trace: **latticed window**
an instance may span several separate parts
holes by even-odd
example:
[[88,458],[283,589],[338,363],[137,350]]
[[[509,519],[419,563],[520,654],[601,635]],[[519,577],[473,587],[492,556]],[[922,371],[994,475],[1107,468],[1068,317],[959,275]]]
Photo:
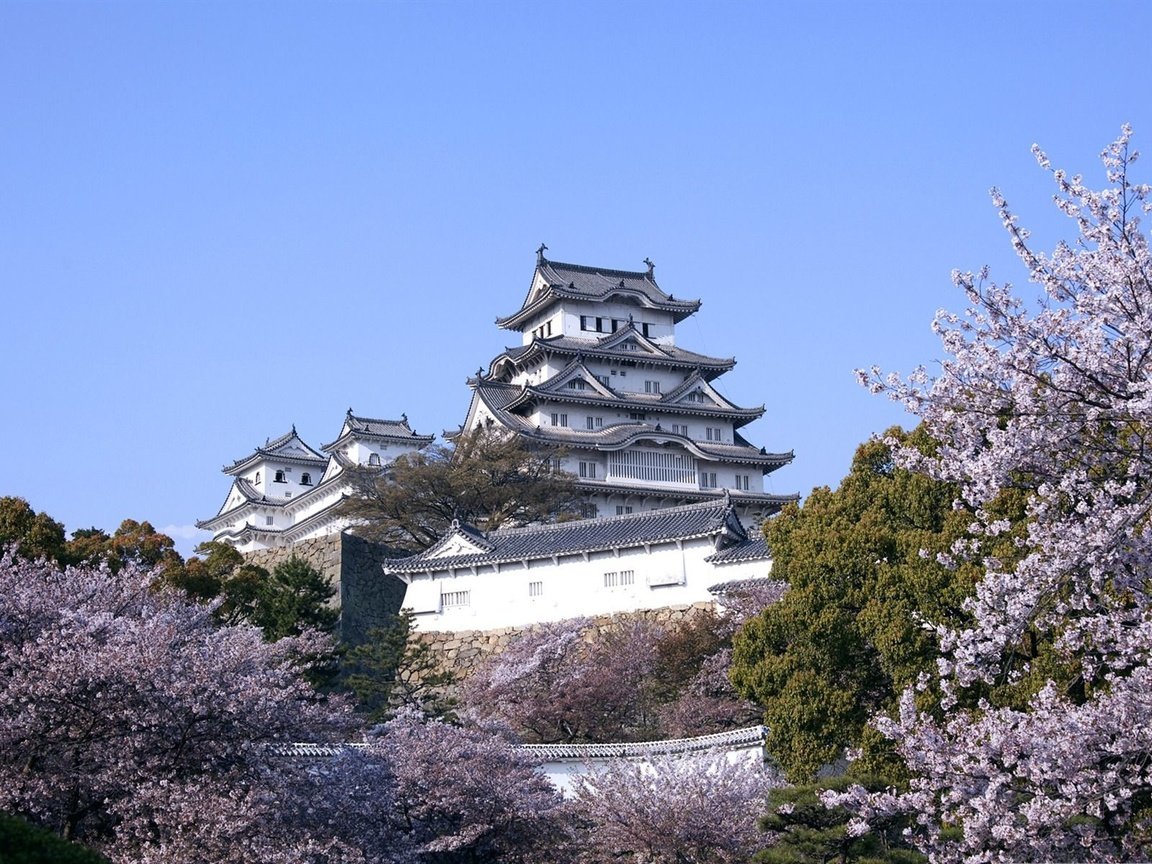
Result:
[[604,586],[608,588],[633,585],[635,581],[635,577],[634,570],[622,570],[605,572],[604,577]]
[[543,581],[536,581],[528,583],[528,593],[530,597],[538,597],[543,595]]
[[695,457],[673,452],[635,449],[633,450],[609,452],[609,475],[613,478],[623,478],[656,483],[695,484],[697,479],[697,465]]
[[445,608],[450,607],[470,606],[470,591],[464,590],[462,591],[441,592],[441,607]]

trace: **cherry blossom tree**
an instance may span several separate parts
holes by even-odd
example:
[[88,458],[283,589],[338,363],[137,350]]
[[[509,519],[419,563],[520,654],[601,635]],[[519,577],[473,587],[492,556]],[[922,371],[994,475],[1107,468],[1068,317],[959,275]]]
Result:
[[[1051,165],[1041,150],[1033,152],[1056,182],[1055,204],[1078,226],[1078,239],[1047,254],[1036,250],[999,191],[992,196],[1017,253],[1042,293],[1038,303],[1028,303],[1011,285],[991,283],[986,272],[953,275],[969,304],[964,314],[939,313],[935,324],[948,358],[933,379],[922,369],[907,378],[864,374],[874,391],[885,391],[919,415],[941,446],[933,457],[905,449],[896,455],[903,465],[960,485],[962,502],[976,513],[969,538],[941,558],[947,563],[977,560],[985,572],[967,606],[972,626],[935,626],[943,653],[934,682],[943,696],[937,713],[917,705],[915,688],[905,692],[897,717],[877,721],[895,743],[913,775],[908,790],[871,796],[859,788],[828,800],[855,807],[861,820],[902,810],[917,814],[916,841],[936,860],[1134,860],[1152,856],[1152,602],[1148,584],[1152,554],[1152,259],[1140,217],[1152,208],[1149,186],[1133,182],[1129,172],[1136,159],[1128,127],[1102,155],[1109,186],[1099,192]],[[1028,492],[1027,531],[1011,561],[998,559],[986,550],[1009,526],[988,505],[1013,488]]]
[[503,652],[482,665],[462,684],[461,703],[477,720],[506,723],[531,743],[590,742],[613,742],[651,738],[655,722],[647,682],[656,663],[656,645],[663,632],[655,625],[642,619],[621,619],[597,632],[589,619],[578,618],[544,625],[520,637]]
[[[257,627],[217,627],[210,608],[191,603],[175,590],[154,590],[154,575],[128,563],[117,571],[88,565],[63,570],[45,559],[33,563],[6,552],[0,558],[0,808],[95,847],[113,861],[175,862],[182,861],[401,861],[363,819],[354,826],[331,810],[346,779],[276,755],[271,745],[297,740],[339,740],[350,734],[349,712],[339,699],[319,697],[301,677],[300,658],[321,654],[325,640],[313,633],[266,643]],[[387,807],[392,782],[377,770],[372,785],[373,807]]]
[[394,809],[398,831],[416,851],[416,861],[431,864],[469,864],[473,862],[560,862],[570,860],[570,839],[567,813],[559,794],[523,752],[515,749],[510,738],[482,728],[464,728],[425,718],[406,710],[384,725],[382,735],[371,747],[373,753],[389,765],[397,784]]
[[656,758],[647,761],[615,760],[604,768],[574,778],[574,811],[583,829],[580,836],[581,864],[633,861],[648,864],[741,864],[771,841],[756,825],[770,789],[780,780],[760,764],[729,763],[723,754]]

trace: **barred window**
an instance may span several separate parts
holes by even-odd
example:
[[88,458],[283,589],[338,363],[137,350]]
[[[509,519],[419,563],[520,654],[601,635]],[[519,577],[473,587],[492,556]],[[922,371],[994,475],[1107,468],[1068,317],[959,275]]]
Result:
[[464,590],[458,591],[442,592],[440,597],[441,603],[441,607],[445,608],[450,607],[470,606],[470,591]]
[[624,478],[651,482],[685,484],[696,484],[697,464],[695,458],[682,453],[636,449],[609,452],[609,476],[613,478]]
[[538,597],[543,595],[543,582],[541,581],[528,582],[528,593],[530,597]]

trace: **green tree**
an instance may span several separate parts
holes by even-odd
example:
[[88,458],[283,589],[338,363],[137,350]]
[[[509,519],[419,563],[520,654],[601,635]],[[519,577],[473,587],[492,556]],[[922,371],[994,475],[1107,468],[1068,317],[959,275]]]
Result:
[[62,839],[48,830],[31,824],[16,816],[0,812],[0,864],[107,864],[107,859],[81,845]]
[[451,719],[456,702],[447,692],[457,682],[454,674],[440,668],[427,643],[412,637],[415,615],[410,609],[403,609],[387,627],[370,630],[367,641],[348,650],[344,657],[342,675],[345,686],[354,693],[360,710],[373,722],[382,722],[391,718],[401,708],[414,708],[423,714],[441,719]]
[[[735,638],[731,678],[739,692],[763,706],[769,731],[768,748],[792,782],[810,781],[821,767],[837,761],[847,747],[864,749],[858,770],[899,778],[899,771],[880,738],[866,723],[876,712],[891,709],[898,694],[932,666],[937,654],[935,639],[923,622],[957,622],[963,619],[961,603],[973,588],[976,572],[971,565],[950,570],[936,559],[969,529],[971,513],[952,507],[959,494],[954,486],[894,467],[888,445],[875,439],[858,448],[850,473],[836,490],[815,488],[802,507],[794,504],[764,526],[774,558],[773,575],[790,586],[782,599],[748,622]],[[909,433],[893,428],[887,435],[930,452],[934,444],[920,429]],[[1011,535],[1003,537],[1009,555]]]
[[12,545],[18,546],[18,555],[34,561],[42,557],[59,562],[65,558],[65,527],[43,512],[36,513],[26,500],[18,496],[0,497],[0,548]]
[[269,640],[274,641],[292,635],[298,635],[308,628],[330,633],[339,618],[339,611],[329,603],[336,590],[321,573],[301,558],[295,555],[275,566],[261,588],[250,620],[262,629]]
[[819,796],[827,790],[842,791],[857,781],[868,790],[880,791],[886,787],[886,782],[872,779],[854,780],[840,777],[827,779],[818,783],[776,788],[769,792],[766,816],[761,819],[760,828],[774,835],[772,845],[752,859],[759,864],[877,864],[918,864],[927,860],[907,845],[901,835],[909,820],[905,818],[893,818],[860,831],[854,830],[850,813],[842,807],[826,807]]
[[505,525],[523,524],[577,514],[579,498],[572,475],[555,469],[556,450],[532,448],[523,439],[493,427],[484,427],[459,435],[451,445],[433,445],[416,453],[404,454],[380,472],[363,467],[351,472],[355,492],[341,505],[344,514],[353,520],[357,535],[406,551],[417,551],[430,547],[445,533],[454,518],[466,521],[485,531]]

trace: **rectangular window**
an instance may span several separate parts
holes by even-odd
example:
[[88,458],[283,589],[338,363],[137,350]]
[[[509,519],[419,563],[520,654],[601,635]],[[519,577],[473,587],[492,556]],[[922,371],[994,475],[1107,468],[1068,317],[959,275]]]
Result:
[[706,437],[708,441],[721,442],[721,427],[707,427],[706,432]]
[[646,337],[650,337],[650,323],[641,323],[641,330],[642,334]]
[[637,421],[646,421],[647,417],[646,413],[636,412],[630,412],[628,417],[632,420]]
[[704,395],[701,391],[693,391],[686,396],[686,401],[700,403],[705,402]]
[[715,472],[700,472],[700,488],[717,488],[717,476]]
[[750,475],[735,475],[735,487],[737,490],[750,491]]
[[465,590],[461,591],[441,592],[441,607],[445,608],[450,607],[461,607],[470,605],[470,591]]
[[672,430],[673,434],[678,434],[689,438],[689,433],[687,425],[681,424],[672,424]]
[[596,518],[598,514],[598,509],[596,505],[591,503],[584,503],[579,506],[582,518]]
[[274,523],[274,517],[270,516],[266,516],[266,526],[272,526]]
[[610,377],[606,376],[596,375],[597,380],[605,386],[609,386],[609,378]]
[[633,585],[635,581],[634,570],[625,570],[623,571],[610,571],[604,573],[604,587],[610,588],[622,586]]
[[551,426],[568,427],[568,415],[565,413],[551,413]]
[[616,505],[616,515],[625,515],[633,513],[633,507],[624,505]]
[[597,475],[597,464],[593,462],[580,461],[578,469],[579,476],[582,478],[595,479]]
[[661,392],[660,387],[660,382],[652,380],[645,380],[645,393],[658,394]]
[[589,316],[585,316],[581,315],[580,318],[580,329],[583,331],[588,331],[592,329],[591,324],[591,320]]
[[573,379],[568,382],[568,388],[572,390],[583,391],[586,387],[586,382],[582,379]]
[[529,597],[538,597],[543,595],[543,581],[528,582],[528,591]]
[[597,316],[596,321],[596,332],[604,332],[604,319]]
[[586,419],[586,425],[588,430],[594,430],[603,427],[603,417],[597,416],[588,416]]
[[611,332],[615,333],[621,327],[623,322],[618,319],[611,319]]

